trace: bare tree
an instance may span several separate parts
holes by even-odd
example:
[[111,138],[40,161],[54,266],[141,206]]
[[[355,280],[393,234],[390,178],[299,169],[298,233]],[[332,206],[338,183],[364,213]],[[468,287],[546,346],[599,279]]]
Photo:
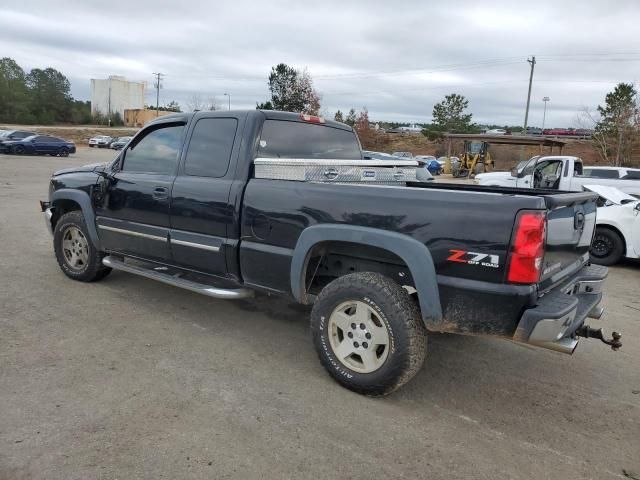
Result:
[[211,111],[215,111],[220,110],[220,106],[217,104],[215,96],[211,96],[213,97],[210,97],[206,105],[206,110]]
[[200,94],[201,93],[195,92],[190,96],[188,103],[187,101],[187,106],[188,110],[194,112],[198,111],[203,110],[204,104],[204,103]]
[[584,106],[578,114],[576,122],[580,128],[588,129],[593,131],[591,138],[591,141],[602,161],[606,163],[612,163],[610,158],[611,152],[611,147],[609,141],[609,136],[604,131],[597,128],[601,121],[601,115]]

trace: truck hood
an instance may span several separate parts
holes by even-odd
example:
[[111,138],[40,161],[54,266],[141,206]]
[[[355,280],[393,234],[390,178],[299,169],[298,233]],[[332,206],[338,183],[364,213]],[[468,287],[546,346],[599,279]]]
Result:
[[73,167],[59,170],[53,173],[53,176],[55,176],[72,173],[85,172],[89,172],[101,170],[108,164],[104,162],[102,163],[95,163],[77,167]]
[[638,201],[638,199],[614,187],[602,185],[583,185],[583,189],[597,193],[600,196],[614,204],[619,205]]

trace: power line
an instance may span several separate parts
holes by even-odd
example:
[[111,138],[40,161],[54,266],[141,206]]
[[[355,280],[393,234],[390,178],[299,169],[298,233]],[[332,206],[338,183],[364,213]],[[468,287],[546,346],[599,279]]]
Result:
[[[522,56],[507,57],[488,59],[472,62],[457,63],[427,66],[408,69],[386,70],[377,70],[365,72],[350,72],[339,74],[313,75],[314,81],[333,80],[343,80],[367,78],[425,74],[449,71],[502,66],[521,63]],[[633,62],[640,61],[640,52],[601,52],[595,53],[553,54],[535,55],[539,59],[551,62],[590,62],[594,60],[601,62]],[[207,78],[212,80],[243,81],[264,81],[266,76],[229,76],[213,75],[205,73],[191,73],[180,76],[186,78]],[[619,58],[600,58],[604,56],[608,57],[619,56]]]

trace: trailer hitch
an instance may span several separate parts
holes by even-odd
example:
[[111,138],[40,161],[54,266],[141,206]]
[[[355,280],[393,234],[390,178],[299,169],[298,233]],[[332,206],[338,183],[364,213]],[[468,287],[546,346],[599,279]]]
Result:
[[594,329],[587,325],[583,325],[574,333],[578,336],[586,338],[595,338],[600,340],[604,343],[611,346],[612,350],[616,351],[622,346],[622,342],[620,340],[622,335],[618,332],[612,332],[612,339],[606,339],[604,333],[602,329]]

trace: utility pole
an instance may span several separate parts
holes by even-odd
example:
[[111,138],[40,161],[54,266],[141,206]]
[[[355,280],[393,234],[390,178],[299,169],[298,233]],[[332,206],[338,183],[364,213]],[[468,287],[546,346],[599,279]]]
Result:
[[551,100],[550,99],[548,96],[544,96],[542,100],[544,102],[543,119],[542,126],[542,130],[544,130],[545,123],[546,117],[547,102]]
[[531,92],[533,75],[534,73],[534,69],[536,62],[535,56],[532,56],[531,59],[527,59],[527,61],[531,66],[529,82],[527,101],[526,108],[524,124],[524,135],[526,135],[527,131],[528,116],[529,112]]
[[152,74],[156,76],[155,86],[157,94],[156,97],[156,116],[159,116],[159,91],[162,87],[161,83],[161,79],[165,74],[161,73],[157,73],[155,72]]
[[108,126],[111,127],[111,95],[112,91],[111,86],[111,80],[112,80],[111,76],[109,76],[109,80],[108,99]]
[[230,112],[230,94],[226,93],[223,93],[225,94],[223,95],[228,97],[228,109]]

